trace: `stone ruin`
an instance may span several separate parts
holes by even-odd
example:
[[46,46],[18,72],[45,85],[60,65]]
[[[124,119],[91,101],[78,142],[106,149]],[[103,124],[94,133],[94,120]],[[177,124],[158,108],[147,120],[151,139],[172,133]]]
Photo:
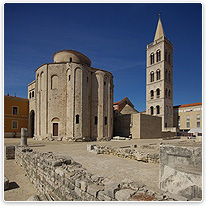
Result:
[[[201,201],[202,195],[202,150],[201,145],[183,143],[175,145],[171,145],[160,144],[159,155],[154,161],[146,153],[138,152],[136,144],[128,148],[114,148],[106,146],[87,145],[87,150],[96,154],[102,154],[115,155],[119,157],[134,159],[138,161],[160,163],[160,180],[159,178],[160,188],[154,191],[154,190],[131,180],[125,179],[120,182],[115,182],[110,179],[94,174],[89,173],[83,166],[71,158],[56,155],[51,152],[42,153],[34,151],[30,147],[14,146],[6,146],[6,159],[15,159],[16,163],[20,166],[38,191],[38,194],[28,199],[28,201]],[[9,189],[9,180],[5,176],[4,183],[4,190]],[[141,148],[154,149],[156,145],[142,145]]]
[[145,185],[140,185],[139,183],[126,179],[120,182],[114,182],[107,178],[101,177],[95,174],[91,174],[78,163],[69,158],[55,155],[51,152],[41,153],[34,151],[27,147],[16,147],[16,154],[15,161],[25,172],[27,176],[37,189],[39,193],[38,195],[29,199],[29,200],[62,201],[171,201],[178,200],[179,197],[165,192],[156,192],[147,188]]

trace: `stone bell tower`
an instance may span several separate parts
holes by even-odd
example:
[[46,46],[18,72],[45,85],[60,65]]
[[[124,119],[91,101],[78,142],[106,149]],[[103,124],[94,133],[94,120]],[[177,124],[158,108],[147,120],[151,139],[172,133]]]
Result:
[[146,84],[146,114],[148,114],[162,117],[162,129],[166,131],[168,127],[173,127],[173,46],[171,42],[166,38],[161,21],[160,15],[159,13],[159,18],[155,35],[153,42],[147,45],[147,61]]

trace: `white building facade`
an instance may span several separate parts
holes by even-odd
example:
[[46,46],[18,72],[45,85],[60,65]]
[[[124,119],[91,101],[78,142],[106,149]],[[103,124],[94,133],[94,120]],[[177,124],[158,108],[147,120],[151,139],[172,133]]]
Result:
[[113,75],[108,71],[92,68],[90,59],[84,55],[76,51],[70,50],[63,50],[55,53],[53,57],[55,63],[49,63],[41,65],[40,67],[36,69],[36,77],[34,81],[28,85],[29,110],[30,112],[30,135],[37,139],[53,138],[58,139],[87,141],[94,140],[111,140],[113,129]]

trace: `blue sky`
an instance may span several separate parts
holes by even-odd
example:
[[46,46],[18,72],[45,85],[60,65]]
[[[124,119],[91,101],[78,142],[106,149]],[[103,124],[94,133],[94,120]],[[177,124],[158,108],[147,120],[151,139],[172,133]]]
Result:
[[107,70],[113,73],[114,79],[114,101],[118,101],[127,96],[132,102],[137,110],[141,111],[145,110],[146,104],[146,45],[152,42],[154,37],[157,24],[159,11],[161,11],[161,17],[166,37],[172,42],[174,47],[173,67],[174,77],[174,105],[184,104],[198,102],[202,101],[202,4],[163,3],[159,4],[145,3],[127,4],[123,3],[119,4],[59,4],[55,3],[51,4],[10,4],[6,3],[4,7],[4,93],[21,97],[27,97],[27,85],[35,79],[35,69],[45,63],[53,62],[52,56],[57,51],[67,49],[77,50],[90,58],[94,67]]

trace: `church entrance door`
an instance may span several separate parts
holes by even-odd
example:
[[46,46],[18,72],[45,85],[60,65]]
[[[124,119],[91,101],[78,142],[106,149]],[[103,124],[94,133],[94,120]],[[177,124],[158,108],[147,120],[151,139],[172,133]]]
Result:
[[58,123],[53,123],[53,136],[58,136]]

